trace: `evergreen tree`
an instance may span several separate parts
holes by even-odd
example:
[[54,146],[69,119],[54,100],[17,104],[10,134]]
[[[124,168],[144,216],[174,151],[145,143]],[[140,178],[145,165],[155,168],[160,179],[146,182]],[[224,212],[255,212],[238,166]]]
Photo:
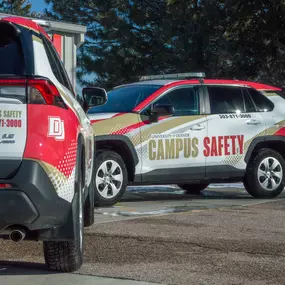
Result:
[[32,5],[29,1],[25,0],[1,0],[0,5],[0,12],[3,13],[12,14],[22,16],[30,16],[31,14],[31,9]]
[[86,25],[88,30],[85,44],[80,48],[78,64],[78,77],[81,84],[94,84],[109,87],[135,80],[142,75],[175,72],[204,71],[210,77],[248,79],[265,81],[285,87],[284,64],[285,46],[285,1],[263,0],[120,0],[45,0],[52,8],[46,13],[52,18]]

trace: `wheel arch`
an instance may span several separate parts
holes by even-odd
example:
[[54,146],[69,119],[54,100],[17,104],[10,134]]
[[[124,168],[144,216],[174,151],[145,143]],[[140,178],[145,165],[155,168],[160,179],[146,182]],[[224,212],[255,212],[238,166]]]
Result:
[[245,162],[248,164],[257,154],[259,149],[267,148],[272,149],[278,152],[285,158],[285,136],[260,136],[262,137],[255,138],[251,143],[246,154],[245,158]]
[[131,141],[126,137],[118,135],[107,135],[105,136],[101,136],[95,137],[96,149],[96,151],[112,150],[120,155],[124,161],[128,172],[128,177],[129,181],[133,182],[135,177],[135,168],[139,161],[136,151]]

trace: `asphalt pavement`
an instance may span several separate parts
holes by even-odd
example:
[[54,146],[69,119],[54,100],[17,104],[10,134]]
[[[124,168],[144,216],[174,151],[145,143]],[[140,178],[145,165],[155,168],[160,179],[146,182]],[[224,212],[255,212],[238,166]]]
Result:
[[284,193],[274,200],[256,200],[247,195],[240,185],[221,187],[215,184],[198,196],[188,195],[174,186],[130,188],[123,200],[114,207],[96,209],[96,224],[86,230],[85,263],[79,271],[74,274],[56,274],[45,271],[43,260],[41,243],[27,242],[16,244],[9,241],[1,241],[0,284],[6,285],[19,284],[24,285],[79,284],[112,284],[141,285],[147,283],[136,283],[137,281],[164,284],[220,284],[247,284],[254,285],[275,284],[285,284],[284,272],[285,268],[285,197]]

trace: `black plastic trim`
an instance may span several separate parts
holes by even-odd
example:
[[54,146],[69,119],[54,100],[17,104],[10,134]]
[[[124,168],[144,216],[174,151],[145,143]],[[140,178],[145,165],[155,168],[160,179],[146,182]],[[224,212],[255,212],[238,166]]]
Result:
[[13,225],[14,224],[30,224],[35,221],[39,214],[35,207],[31,201],[26,194],[20,191],[12,190],[4,190],[3,188],[0,192],[0,229],[3,228],[9,224]]
[[139,159],[137,155],[137,153],[134,147],[134,146],[129,138],[125,136],[119,135],[103,135],[101,136],[95,136],[95,145],[96,143],[96,142],[107,141],[105,142],[119,141],[125,143],[130,151],[134,161],[135,166],[139,163]]
[[285,137],[283,136],[261,136],[256,138],[251,142],[251,143],[246,154],[245,159],[244,159],[246,163],[248,163],[253,152],[256,147],[259,143],[266,142],[280,142],[280,141],[284,143],[284,149],[285,147]]
[[243,178],[245,174],[246,169],[238,169],[233,166],[229,165],[222,165],[218,166],[207,166],[206,169],[206,179],[210,180],[211,181],[224,181],[229,179],[234,179],[235,181]]
[[[227,165],[222,165],[220,166],[196,167],[161,169],[156,170],[140,175],[136,175],[135,184],[175,184],[183,182],[186,183],[194,182],[198,183],[205,182],[213,182],[236,181],[242,181],[245,173],[245,170],[236,169],[235,167]],[[140,178],[141,175],[142,180]]]
[[205,179],[205,173],[206,169],[202,166],[203,167],[192,167],[178,168],[160,169],[154,170],[147,173],[141,175],[142,177],[142,182],[145,183],[164,183],[162,184],[169,183],[176,183],[179,181],[186,181],[194,179],[195,180]]
[[[29,211],[34,212],[34,207],[38,213],[38,217],[35,221],[31,222],[31,220],[26,220],[19,216],[17,225],[21,225],[31,230],[49,229],[66,224],[67,218],[69,217],[72,210],[72,204],[61,198],[57,194],[48,176],[41,166],[36,161],[30,160],[24,160],[15,176],[11,179],[1,179],[0,184],[11,184],[13,188],[8,191],[17,191],[23,194],[19,195],[26,195],[30,201],[30,202],[23,203],[18,205],[18,210],[20,213],[27,210],[29,204]],[[8,221],[16,214],[9,210],[4,216],[0,215],[0,230],[12,225]],[[8,204],[19,199],[18,193],[14,198],[10,198],[9,196],[1,197],[1,203],[6,203]]]
[[6,179],[12,177],[18,169],[21,164],[22,159],[1,159],[0,162],[0,179]]

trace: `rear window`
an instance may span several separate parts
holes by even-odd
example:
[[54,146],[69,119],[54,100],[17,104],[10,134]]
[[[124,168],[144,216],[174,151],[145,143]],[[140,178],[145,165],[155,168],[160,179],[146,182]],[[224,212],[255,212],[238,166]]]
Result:
[[274,105],[268,98],[258,91],[254,89],[250,88],[245,89],[248,91],[250,95],[256,106],[257,111],[260,112],[269,112],[273,110],[274,109]]
[[157,85],[134,84],[132,85],[124,86],[116,88],[108,92],[108,100],[106,104],[101,106],[91,108],[88,112],[88,114],[99,113],[106,113],[113,112],[117,113],[124,112],[124,113],[131,112],[135,107],[152,94],[163,86]]
[[22,75],[25,73],[24,58],[19,38],[17,36],[14,27],[7,23],[0,23],[0,75]]

